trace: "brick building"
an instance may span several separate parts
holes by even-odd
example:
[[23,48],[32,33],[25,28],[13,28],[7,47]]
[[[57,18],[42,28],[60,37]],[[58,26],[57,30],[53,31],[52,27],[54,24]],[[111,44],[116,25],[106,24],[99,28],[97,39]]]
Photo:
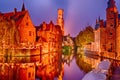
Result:
[[[61,62],[60,64],[61,60],[60,62],[61,58],[62,40],[62,33],[61,29],[59,25],[54,25],[54,24],[51,20],[49,24],[48,24],[45,22],[44,22],[39,26],[37,28],[37,43],[42,44],[40,45],[41,51],[40,56],[41,54],[40,63],[43,65],[41,66],[46,66],[45,69],[47,70],[43,71],[44,73],[46,71],[55,73],[57,72],[58,73],[60,68]],[[38,73],[39,75],[42,71],[39,71],[38,69]],[[47,75],[49,75],[48,73]]]
[[100,19],[96,21],[95,29],[94,33],[95,31],[95,43],[93,43],[97,46],[96,47],[94,50],[100,52],[98,53],[104,52],[106,56],[113,57],[111,58],[116,57],[118,56],[119,58],[120,50],[120,44],[119,46],[120,42],[120,31],[119,33],[120,29],[120,25],[119,22],[120,24],[120,19],[119,15],[120,15],[118,12],[117,8],[115,4],[115,1],[113,0],[109,0],[108,3],[106,10],[106,20],[102,20]]
[[[31,52],[29,48],[33,46],[34,46],[34,45],[36,41],[36,29],[33,24],[30,17],[28,12],[29,11],[25,10],[25,7],[23,3],[23,5],[21,11],[17,11],[16,7],[14,10],[14,12],[2,13],[0,13],[0,38],[1,36],[0,45],[0,56],[1,54],[0,61],[3,62],[12,62],[10,61],[15,62],[13,61],[22,62],[30,62],[30,53]],[[25,56],[29,56],[29,57],[27,57]]]
[[3,18],[7,20],[7,19],[12,20],[15,22],[15,26],[17,27],[19,33],[19,37],[18,35],[20,43],[23,44],[23,43],[29,45],[33,45],[35,43],[36,39],[36,30],[32,22],[28,12],[29,11],[25,10],[24,3],[21,10],[22,11],[17,11],[16,7],[14,10],[14,12],[5,13],[1,13],[1,16],[5,17]]

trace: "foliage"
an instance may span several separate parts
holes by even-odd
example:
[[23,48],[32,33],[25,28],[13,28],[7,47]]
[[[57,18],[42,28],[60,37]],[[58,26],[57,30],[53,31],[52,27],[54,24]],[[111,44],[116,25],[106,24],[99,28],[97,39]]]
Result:
[[80,32],[75,39],[75,42],[77,46],[82,47],[86,44],[90,43],[94,41],[94,35],[93,28],[91,26],[87,26],[89,27],[86,27],[86,29],[82,31],[80,31]]
[[[84,62],[84,59],[82,55],[80,56],[80,53],[79,56],[76,57],[76,64],[78,65],[80,69],[82,69],[84,72],[86,72],[86,73],[92,70],[92,65],[85,62]],[[80,57],[79,56],[80,56]]]
[[62,53],[65,55],[69,55],[70,54],[72,49],[71,46],[63,46],[62,49]]

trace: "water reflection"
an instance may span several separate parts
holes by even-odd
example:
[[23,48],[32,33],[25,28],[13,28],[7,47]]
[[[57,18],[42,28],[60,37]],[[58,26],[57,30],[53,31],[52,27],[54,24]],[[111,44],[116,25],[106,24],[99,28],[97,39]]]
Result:
[[[64,71],[63,80],[81,80],[84,75],[85,75],[85,73],[76,63],[76,58],[77,54],[76,56],[73,50],[72,52],[67,55],[62,55],[62,58],[64,66]],[[55,80],[57,80],[56,78]]]
[[[32,63],[4,63],[4,66],[3,63],[0,63],[0,80],[7,80],[9,77],[9,80],[13,80],[13,78],[17,79],[18,80],[22,80],[23,78],[23,76],[29,77],[34,78],[34,76],[38,73],[40,77],[36,78],[36,80],[49,80],[47,79],[52,80],[81,80],[87,72],[91,71],[91,70],[97,66],[101,59],[101,57],[100,57],[96,55],[95,55],[91,57],[91,55],[85,55],[84,51],[80,51],[82,52],[75,54],[72,50],[72,52],[66,55],[63,55],[62,53],[62,61],[61,59],[57,60],[59,58],[55,57],[51,58],[53,60],[51,60],[52,62],[48,65],[34,63],[30,64]],[[110,68],[108,76],[108,80],[115,80],[120,79],[120,61],[117,61],[111,60],[112,64],[111,68]],[[24,51],[29,53],[29,50],[24,50]],[[44,60],[41,61],[45,62]],[[56,62],[59,61],[60,63]],[[23,52],[22,50],[21,54]],[[33,67],[30,66],[32,65]],[[11,60],[13,60],[12,58]],[[24,71],[24,75],[23,73]],[[57,78],[54,78],[55,77]]]
[[82,70],[78,67],[76,63],[76,59],[74,57],[73,59],[70,64],[71,65],[69,65],[65,63],[64,66],[64,73],[63,80],[81,80],[85,73],[82,71],[84,70]]
[[[101,60],[108,59],[111,63],[111,65],[108,72],[107,76],[107,80],[120,80],[120,73],[119,75],[120,71],[120,60],[119,60],[112,58],[101,56],[100,56],[96,54],[93,53],[95,52],[89,52],[91,51],[87,52],[81,51],[82,52],[77,55],[80,55],[76,57],[77,61],[78,61],[77,64],[78,64],[80,68],[86,72],[91,71],[89,70],[93,70],[92,69],[97,67]],[[85,64],[86,64],[90,67],[85,67],[87,66]],[[84,65],[80,65],[83,63]]]

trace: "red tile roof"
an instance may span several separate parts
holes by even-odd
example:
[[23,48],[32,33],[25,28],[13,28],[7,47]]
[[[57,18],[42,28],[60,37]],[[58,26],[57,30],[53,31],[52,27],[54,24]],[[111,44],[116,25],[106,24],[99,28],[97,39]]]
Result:
[[13,19],[15,22],[17,27],[19,24],[20,24],[23,18],[27,12],[28,11],[19,11],[21,12],[16,12],[4,13],[1,15],[6,19]]

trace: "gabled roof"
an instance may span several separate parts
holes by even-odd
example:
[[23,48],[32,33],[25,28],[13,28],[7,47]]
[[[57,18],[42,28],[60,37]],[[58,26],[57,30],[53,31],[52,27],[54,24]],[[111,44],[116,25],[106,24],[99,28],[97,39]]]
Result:
[[27,12],[28,11],[21,11],[19,12],[15,12],[3,13],[3,15],[2,16],[6,19],[11,19],[15,21],[17,27],[19,25]]

